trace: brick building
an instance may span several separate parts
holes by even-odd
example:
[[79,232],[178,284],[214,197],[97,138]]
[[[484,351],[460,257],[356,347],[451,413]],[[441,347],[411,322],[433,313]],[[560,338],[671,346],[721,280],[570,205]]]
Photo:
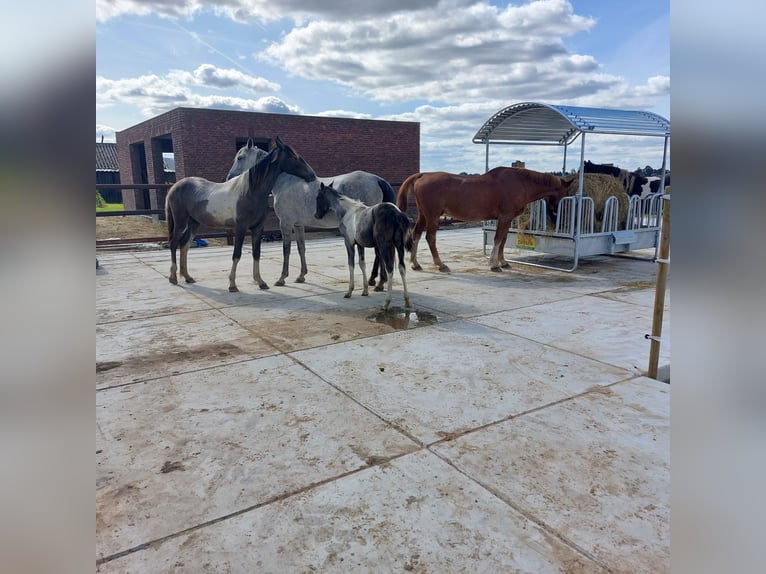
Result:
[[[165,183],[163,153],[173,153],[176,180],[189,176],[199,176],[214,181],[223,181],[233,161],[236,152],[251,137],[260,148],[267,149],[271,138],[278,135],[297,150],[320,176],[330,176],[361,169],[376,174],[387,180],[395,187],[411,174],[419,171],[420,141],[420,125],[416,122],[370,120],[188,108],[177,108],[116,133],[116,140],[121,182],[125,184],[136,183]],[[125,209],[163,209],[165,193],[152,190],[147,193],[137,190],[131,194],[127,189],[123,196]]]

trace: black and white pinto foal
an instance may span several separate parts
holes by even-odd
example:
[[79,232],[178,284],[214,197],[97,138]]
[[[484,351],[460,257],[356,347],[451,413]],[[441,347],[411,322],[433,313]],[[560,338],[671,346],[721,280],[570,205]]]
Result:
[[321,183],[316,201],[316,218],[321,219],[329,211],[334,212],[339,221],[339,228],[344,238],[348,257],[349,277],[349,288],[344,297],[349,299],[354,288],[354,247],[358,250],[360,267],[362,274],[363,296],[368,296],[368,288],[364,255],[364,248],[375,248],[387,273],[388,282],[387,295],[383,309],[388,310],[392,297],[393,271],[396,251],[399,263],[398,267],[403,285],[405,307],[410,308],[410,302],[405,275],[404,252],[412,250],[411,222],[407,215],[400,211],[393,203],[385,202],[370,206],[342,194],[335,190],[332,183],[328,187]]

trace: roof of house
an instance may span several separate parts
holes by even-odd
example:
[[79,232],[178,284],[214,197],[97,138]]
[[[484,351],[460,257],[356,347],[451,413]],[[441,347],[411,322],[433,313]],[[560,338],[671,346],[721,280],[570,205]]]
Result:
[[96,142],[96,171],[119,171],[119,164],[117,154],[116,143],[110,143]]

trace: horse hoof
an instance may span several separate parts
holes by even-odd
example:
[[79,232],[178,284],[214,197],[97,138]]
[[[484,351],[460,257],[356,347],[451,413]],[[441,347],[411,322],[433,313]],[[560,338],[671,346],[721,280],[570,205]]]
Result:
[[191,277],[189,277],[185,279],[186,283],[191,284],[197,282]]
[[169,280],[170,283],[174,285],[177,285],[178,283],[177,278],[173,277],[170,277]]
[[361,295],[364,296],[369,296],[369,295],[368,291],[363,291]]
[[491,271],[498,272],[502,272],[502,271],[501,267],[497,266],[494,266],[490,268]]
[[305,283],[305,277],[299,276],[301,277],[296,278],[295,283]]
[[236,293],[234,292],[239,292],[238,288],[235,286],[230,286],[229,288],[229,292]]
[[344,295],[344,298],[349,298],[352,296],[350,295],[352,294],[348,293]]
[[259,283],[259,288],[263,290],[267,290],[269,289],[269,285],[265,283],[261,283],[260,285]]
[[511,266],[510,262],[504,261],[501,265],[502,268],[510,268]]
[[282,279],[278,279],[280,280],[276,281],[275,285],[279,286],[283,286],[285,285],[285,281]]
[[369,278],[368,285],[371,286],[375,286],[376,284],[376,280],[371,278],[370,280]]
[[451,272],[450,268],[446,265],[442,264],[443,265],[439,266],[439,271],[442,272]]
[[385,287],[382,283],[376,286],[375,285],[374,291],[379,292],[380,292],[384,291]]
[[414,264],[416,265],[412,265],[411,268],[416,271],[422,271],[422,266],[419,264]]

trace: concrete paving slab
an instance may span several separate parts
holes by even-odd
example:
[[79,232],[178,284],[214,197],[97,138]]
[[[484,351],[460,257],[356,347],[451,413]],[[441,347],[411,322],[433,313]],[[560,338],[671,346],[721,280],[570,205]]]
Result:
[[154,317],[102,324],[96,326],[96,344],[99,351],[96,367],[96,381],[98,387],[110,386],[159,378],[170,375],[276,354],[277,350],[271,345],[219,311],[207,309]]
[[532,305],[538,305],[563,299],[577,297],[577,294],[546,282],[538,278],[520,274],[511,277],[510,273],[502,275],[495,274],[487,275],[455,272],[417,285],[418,295],[417,299],[413,298],[413,302],[435,311],[446,312],[462,318],[471,318],[506,310],[526,307]]
[[254,507],[321,482],[417,449],[417,445],[306,369],[283,355],[184,374],[152,382],[102,390],[97,397],[97,557],[109,556],[250,507]]
[[[518,265],[500,274],[491,272],[482,253],[480,227],[439,231],[438,246],[453,273],[407,271],[413,309],[403,309],[398,275],[391,312],[382,314],[383,293],[344,299],[348,274],[341,238],[308,241],[308,282],[295,285],[299,260],[294,248],[288,286],[261,291],[252,283],[249,247],[239,265],[241,294],[227,292],[231,247],[194,249],[189,264],[199,283],[174,287],[168,283],[169,251],[100,252],[96,281],[97,443],[97,568],[103,572],[212,571],[279,572],[596,572],[648,564],[657,572],[668,571],[666,446],[668,387],[639,375],[647,366],[656,263],[613,257],[587,258],[573,274]],[[272,284],[281,269],[281,243],[265,243],[262,262],[263,277]],[[670,303],[667,299],[661,361],[669,362]],[[431,261],[423,242],[419,259]]]
[[[370,295],[366,297],[358,295],[346,300],[341,292],[282,301],[279,306],[266,309],[256,305],[224,308],[222,312],[233,319],[240,325],[258,334],[282,352],[288,352],[373,337],[398,330],[395,314],[396,303],[403,304],[394,297],[390,313],[383,315],[382,310],[385,294],[370,291]],[[445,314],[439,320],[446,321],[455,319]],[[410,312],[417,318],[419,313],[414,309]],[[421,311],[420,315],[421,321],[425,313]],[[398,308],[404,314],[406,309]]]
[[[425,445],[580,393],[595,385],[609,384],[630,377],[629,372],[490,328],[465,321],[454,321],[446,324],[414,329],[317,349],[295,352],[293,356],[349,395]],[[470,340],[470,352],[465,344]]]
[[480,573],[513,572],[535,574],[550,572],[607,572],[598,563],[585,557],[510,507],[501,503],[490,493],[429,452],[421,451],[351,475],[235,516],[228,520],[180,534],[140,551],[101,565],[101,572],[145,572],[151,570],[181,572],[257,572],[261,573],[312,572],[365,573],[396,572],[475,572]]
[[617,573],[650,574],[669,571],[670,458],[669,453],[669,386],[645,377],[597,389],[578,397],[435,446],[433,450],[524,514],[538,518],[543,525]]
[[[150,317],[187,311],[205,310],[211,308],[205,302],[178,289],[165,289],[161,287],[163,277],[149,267],[136,261],[129,265],[115,266],[105,257],[101,255],[103,268],[97,276],[99,285],[98,304],[96,310],[96,318],[97,324],[113,321]],[[168,287],[172,286],[165,279],[165,283]]]
[[[549,345],[629,370],[636,374],[645,373],[648,367],[649,341],[644,336],[651,332],[652,308],[617,301],[602,297],[585,295],[581,297],[566,299],[542,305],[488,315],[477,318],[477,322]],[[667,345],[660,349],[660,363],[667,364],[670,360],[669,349]],[[669,334],[670,315],[667,311],[663,323],[663,334]]]

